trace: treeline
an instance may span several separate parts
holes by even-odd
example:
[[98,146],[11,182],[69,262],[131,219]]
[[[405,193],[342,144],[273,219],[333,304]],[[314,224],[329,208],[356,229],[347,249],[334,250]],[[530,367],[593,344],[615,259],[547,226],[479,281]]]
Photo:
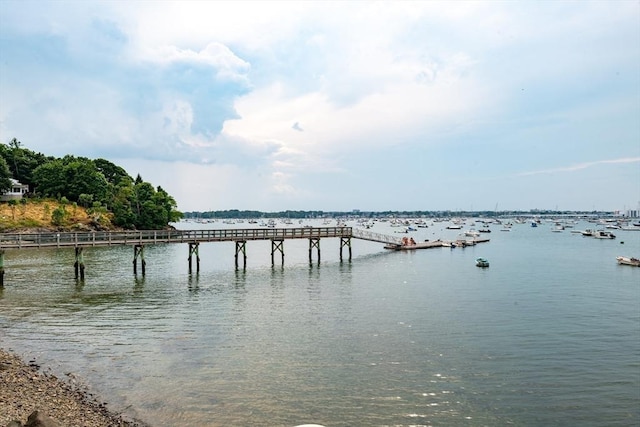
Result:
[[613,212],[587,211],[532,210],[528,211],[441,211],[429,211],[425,210],[407,211],[331,211],[293,211],[289,210],[276,212],[266,212],[250,210],[223,210],[219,211],[209,211],[203,212],[195,211],[183,213],[185,218],[200,219],[241,219],[282,218],[299,219],[356,217],[361,218],[413,218],[422,217],[445,218],[465,217],[486,218],[512,217],[521,215],[526,216],[581,215],[585,216],[604,215],[609,215]]
[[196,211],[192,212],[186,212],[182,215],[186,218],[213,219],[245,219],[268,218],[289,218],[294,219],[317,218],[322,217],[324,213],[321,211],[293,211],[289,210],[277,212],[265,212],[250,210],[234,210],[227,210],[200,212]]
[[92,211],[113,213],[111,223],[116,226],[128,229],[163,229],[171,222],[178,221],[182,216],[174,199],[160,187],[154,188],[152,184],[144,181],[139,175],[134,179],[121,167],[104,159],[91,159],[69,155],[59,158],[49,156],[24,148],[20,142],[14,138],[7,144],[0,144],[0,193],[12,188],[11,178],[29,186],[27,197],[54,198],[64,202],[75,203]]

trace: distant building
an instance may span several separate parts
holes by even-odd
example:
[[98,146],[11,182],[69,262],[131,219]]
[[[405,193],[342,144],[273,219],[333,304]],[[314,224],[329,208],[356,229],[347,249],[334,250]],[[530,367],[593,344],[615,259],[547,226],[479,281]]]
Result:
[[639,218],[640,216],[640,210],[627,210],[625,216],[631,218]]
[[7,191],[0,193],[0,201],[5,202],[12,200],[18,200],[22,199],[23,195],[29,192],[29,185],[23,184],[16,180],[12,178],[10,178],[12,185],[11,189]]

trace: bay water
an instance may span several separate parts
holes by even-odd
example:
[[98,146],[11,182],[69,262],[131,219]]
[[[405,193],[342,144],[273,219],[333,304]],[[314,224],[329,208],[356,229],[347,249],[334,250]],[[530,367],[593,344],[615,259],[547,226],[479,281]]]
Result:
[[[247,242],[247,268],[235,270],[233,242],[200,244],[200,273],[188,274],[188,245],[167,244],[145,247],[146,276],[132,274],[133,247],[85,248],[86,281],[73,280],[73,249],[16,250],[5,253],[5,287],[0,292],[0,345],[68,380],[80,381],[113,410],[138,418],[154,426],[293,426],[310,422],[329,426],[640,426],[640,268],[617,265],[616,255],[640,256],[640,232],[615,230],[615,240],[600,240],[570,231],[552,232],[553,224],[544,222],[537,228],[515,223],[509,232],[492,223],[488,242],[465,248],[388,251],[379,243],[352,239],[353,260],[339,259],[340,239],[321,239],[321,261],[314,250],[310,263],[308,239],[284,241],[284,265],[278,252],[271,266],[271,242]],[[402,235],[386,222],[377,222],[370,231],[423,240],[452,239],[461,231],[445,229],[447,222],[427,222],[430,226]],[[179,223],[177,228],[257,228],[255,224]],[[476,268],[474,259],[481,256],[490,260],[490,268]],[[593,223],[579,222],[573,229],[595,228]],[[303,224],[321,226],[322,222],[308,220]]]

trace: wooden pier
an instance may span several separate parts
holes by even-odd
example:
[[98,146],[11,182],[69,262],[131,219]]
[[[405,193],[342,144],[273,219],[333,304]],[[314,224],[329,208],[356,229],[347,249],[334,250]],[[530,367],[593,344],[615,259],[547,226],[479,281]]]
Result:
[[[76,279],[85,280],[84,248],[127,245],[133,247],[133,271],[137,276],[139,260],[142,276],[146,274],[146,262],[144,256],[144,249],[147,245],[180,243],[188,245],[188,272],[192,274],[194,257],[197,273],[200,269],[199,244],[211,242],[235,242],[235,268],[239,268],[241,263],[246,269],[247,259],[247,242],[259,240],[271,240],[271,261],[274,266],[276,255],[280,256],[282,264],[284,264],[284,241],[291,239],[309,239],[309,261],[312,262],[314,251],[320,263],[320,240],[324,238],[340,238],[339,253],[340,261],[343,261],[343,249],[348,249],[348,261],[352,259],[351,238],[383,243],[387,249],[400,250],[411,250],[432,248],[443,246],[443,242],[439,240],[406,246],[401,238],[345,226],[341,227],[264,228],[187,230],[98,231],[86,232],[4,233],[0,233],[0,289],[4,284],[4,255],[6,250],[15,250],[45,248],[74,248],[75,252],[74,270]],[[476,239],[476,244],[489,239]]]
[[138,273],[138,261],[140,261],[141,273],[146,274],[146,263],[144,257],[144,248],[148,245],[182,243],[189,246],[188,269],[191,274],[194,257],[197,273],[200,268],[199,244],[209,242],[235,242],[235,268],[239,268],[241,262],[246,269],[247,253],[246,246],[248,241],[263,240],[271,240],[271,259],[274,266],[276,255],[279,255],[284,265],[284,241],[291,239],[309,239],[309,260],[312,261],[314,251],[320,262],[320,240],[324,238],[340,238],[339,250],[340,260],[343,261],[343,248],[348,249],[348,261],[352,259],[351,239],[356,238],[384,243],[398,243],[398,239],[388,236],[364,232],[348,227],[305,227],[298,228],[215,229],[199,230],[154,230],[130,231],[61,232],[29,233],[0,233],[0,288],[4,283],[4,255],[6,250],[15,250],[45,248],[75,248],[75,259],[74,266],[76,279],[84,280],[85,269],[83,253],[84,248],[128,245],[134,247],[133,264],[134,275]]

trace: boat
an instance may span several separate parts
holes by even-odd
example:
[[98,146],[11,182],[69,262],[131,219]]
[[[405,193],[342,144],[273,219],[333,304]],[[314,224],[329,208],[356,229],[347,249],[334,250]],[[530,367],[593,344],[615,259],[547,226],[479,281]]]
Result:
[[583,231],[581,231],[581,233],[583,236],[592,237],[594,235],[594,231],[591,229],[587,229]]
[[480,257],[476,259],[476,266],[480,267],[485,268],[489,267],[489,262],[486,258]]
[[623,265],[628,265],[633,266],[640,267],[640,259],[632,257],[619,256],[617,257],[616,257],[618,264]]
[[478,231],[482,233],[490,233],[491,231],[488,224],[485,223]]
[[615,235],[610,232],[601,230],[597,230],[592,236],[598,239],[615,239],[616,237]]

